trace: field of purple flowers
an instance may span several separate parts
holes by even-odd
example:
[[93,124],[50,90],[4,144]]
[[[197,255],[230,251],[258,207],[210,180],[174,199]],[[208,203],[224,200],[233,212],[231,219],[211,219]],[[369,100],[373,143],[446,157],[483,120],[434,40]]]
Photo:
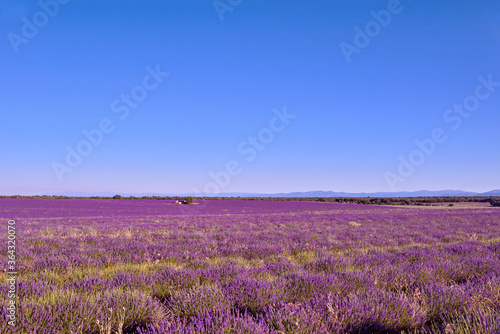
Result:
[[[18,287],[17,326],[14,332],[6,321],[6,301],[0,311],[0,333],[128,333],[151,334],[182,333],[315,333],[500,333],[500,208],[418,207],[395,207],[306,202],[252,201],[207,201],[193,205],[170,205],[169,201],[62,199],[0,199],[0,219],[4,222],[3,263],[7,263],[7,220],[16,219]],[[0,295],[7,296],[7,273],[3,269]]]

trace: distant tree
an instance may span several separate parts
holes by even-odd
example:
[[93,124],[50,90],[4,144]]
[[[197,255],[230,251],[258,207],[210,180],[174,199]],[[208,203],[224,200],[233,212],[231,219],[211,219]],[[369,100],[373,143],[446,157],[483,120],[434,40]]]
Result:
[[123,197],[120,195],[117,195],[113,196],[113,199],[120,199]]
[[500,198],[490,198],[489,203],[490,201],[491,206],[498,207],[500,207]]
[[186,204],[193,204],[194,200],[193,197],[189,196],[188,196],[185,201]]

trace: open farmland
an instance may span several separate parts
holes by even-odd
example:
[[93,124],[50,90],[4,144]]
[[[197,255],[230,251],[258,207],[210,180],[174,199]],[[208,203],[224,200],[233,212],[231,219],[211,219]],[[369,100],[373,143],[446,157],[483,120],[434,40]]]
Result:
[[[500,209],[485,207],[401,207],[305,202],[255,201],[207,201],[194,205],[169,205],[170,201],[62,199],[0,199],[0,215],[5,227],[9,219],[16,220],[17,260],[17,333],[139,333],[144,334],[183,333],[500,333]],[[7,276],[5,268],[2,273],[2,296],[8,295]],[[0,324],[0,333],[13,332],[5,319]],[[7,240],[2,245],[3,263],[7,262]],[[3,304],[1,318],[6,319],[6,303]]]

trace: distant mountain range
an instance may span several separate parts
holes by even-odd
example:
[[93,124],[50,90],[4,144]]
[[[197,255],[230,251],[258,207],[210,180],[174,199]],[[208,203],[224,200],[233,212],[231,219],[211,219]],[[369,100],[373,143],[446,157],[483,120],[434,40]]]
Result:
[[[482,193],[455,190],[447,190],[435,191],[423,190],[411,192],[388,192],[354,193],[327,191],[315,191],[301,192],[279,193],[270,194],[258,193],[230,193],[208,194],[184,193],[186,194],[148,193],[119,193],[123,197],[133,196],[137,197],[148,196],[177,196],[181,197],[190,196],[217,197],[411,197],[434,196],[500,196],[500,189]],[[73,196],[84,197],[97,196],[108,197],[116,195],[117,193],[107,192],[92,193],[74,192],[66,192],[64,193],[50,193],[46,195],[54,195]]]

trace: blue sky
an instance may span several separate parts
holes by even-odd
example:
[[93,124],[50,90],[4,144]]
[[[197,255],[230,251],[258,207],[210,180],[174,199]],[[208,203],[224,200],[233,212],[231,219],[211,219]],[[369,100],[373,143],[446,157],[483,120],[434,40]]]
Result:
[[[0,181],[0,194],[34,194],[68,192],[173,193],[212,190],[224,192],[276,192],[326,190],[354,192],[455,189],[482,191],[500,188],[499,122],[500,114],[500,78],[500,2],[491,0],[479,1],[260,1],[205,1],[22,1],[2,0],[0,6],[2,115]],[[104,119],[112,130],[90,143],[82,132],[96,130]],[[466,117],[447,109],[467,102],[471,111]],[[68,148],[80,156],[72,166],[67,162]],[[433,140],[425,153],[414,141]],[[431,138],[435,128],[443,130],[440,143]],[[131,95],[133,108],[121,99]],[[258,141],[253,147],[249,136]]]

